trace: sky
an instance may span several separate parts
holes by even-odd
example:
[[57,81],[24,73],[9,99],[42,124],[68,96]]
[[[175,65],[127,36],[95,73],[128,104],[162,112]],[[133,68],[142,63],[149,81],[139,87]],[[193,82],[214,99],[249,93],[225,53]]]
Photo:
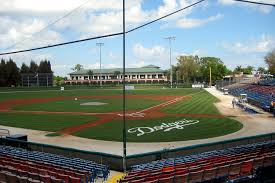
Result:
[[[159,66],[163,69],[169,68],[169,42],[166,38],[170,36],[177,37],[171,42],[172,64],[176,64],[178,56],[183,55],[213,56],[221,58],[227,67],[233,69],[238,65],[246,66],[251,65],[256,68],[260,66],[265,67],[264,56],[275,47],[275,8],[268,6],[262,6],[227,0],[207,0],[199,4],[167,18],[137,30],[126,35],[126,67],[140,67],[151,64]],[[122,0],[38,0],[0,0],[0,53],[42,46],[120,32],[122,31]],[[85,69],[99,69],[100,61],[99,47],[95,43],[104,43],[101,50],[102,56],[102,68],[117,68],[122,67],[122,36],[111,37],[58,47],[36,51],[4,56],[0,58],[12,58],[20,67],[23,62],[28,63],[32,60],[38,62],[42,59],[50,59],[54,75],[66,76],[71,72],[74,65],[79,64],[83,65]],[[196,2],[196,0],[126,0],[126,30],[131,29]],[[257,0],[257,1],[275,4],[275,0]]]

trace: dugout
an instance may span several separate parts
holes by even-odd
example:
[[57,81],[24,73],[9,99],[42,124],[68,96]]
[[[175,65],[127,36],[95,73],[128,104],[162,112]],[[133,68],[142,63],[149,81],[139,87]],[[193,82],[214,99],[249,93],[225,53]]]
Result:
[[22,75],[21,73],[21,78],[22,86],[25,87],[38,87],[42,86],[44,87],[53,86],[53,73],[23,73]]

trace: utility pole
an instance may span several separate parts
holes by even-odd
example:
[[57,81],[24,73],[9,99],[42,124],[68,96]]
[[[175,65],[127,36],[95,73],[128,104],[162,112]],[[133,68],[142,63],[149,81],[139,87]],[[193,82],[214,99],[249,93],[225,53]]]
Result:
[[170,51],[169,55],[170,53],[169,59],[170,57],[170,81],[171,89],[173,86],[173,82],[172,84],[173,80],[172,75],[173,77],[172,72],[172,63],[171,58],[172,60],[171,55],[171,46],[173,39],[174,41],[176,37],[172,36],[168,36],[170,37],[166,37],[165,39],[169,40],[169,51],[170,49],[169,53]]
[[212,79],[211,66],[209,66],[209,75],[210,73],[209,78],[210,78],[209,83],[210,88],[212,85]]
[[102,79],[101,66],[101,47],[104,46],[104,43],[96,43],[97,46],[99,46],[100,54],[100,87],[102,87]]
[[123,133],[122,131],[123,135],[123,169],[125,173],[127,169],[126,155],[127,157],[127,145],[126,122],[126,100],[125,83],[125,65],[126,67],[125,60],[125,41],[126,37],[125,30],[125,0],[123,0],[123,75],[122,73],[123,77]]

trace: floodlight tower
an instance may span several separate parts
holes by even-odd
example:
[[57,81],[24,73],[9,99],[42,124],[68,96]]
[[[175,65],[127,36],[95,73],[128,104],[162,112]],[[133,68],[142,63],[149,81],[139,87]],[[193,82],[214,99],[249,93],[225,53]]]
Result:
[[102,87],[102,79],[101,66],[101,47],[104,46],[104,43],[96,43],[96,46],[99,46],[100,54],[100,87]]
[[170,54],[169,52],[170,56],[169,55],[170,60],[170,83],[172,89],[173,86],[172,81],[173,83],[172,75],[173,77],[172,73],[172,69],[171,54],[171,47],[172,41],[176,39],[177,38],[173,36],[169,36],[169,37],[164,38],[168,40],[169,40],[169,46],[170,52],[169,50]]

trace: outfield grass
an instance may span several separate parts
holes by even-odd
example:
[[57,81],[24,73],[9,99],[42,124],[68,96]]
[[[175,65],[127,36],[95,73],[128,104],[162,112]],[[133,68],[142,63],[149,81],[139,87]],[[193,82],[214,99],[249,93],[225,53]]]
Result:
[[[160,126],[162,122],[174,122],[178,120],[187,119],[200,120],[197,124],[185,127],[183,130],[175,129],[169,132],[164,132],[158,131],[152,134],[148,134],[138,137],[134,134],[127,133],[128,141],[135,142],[146,142],[177,141],[198,139],[209,138],[224,135],[238,131],[242,128],[242,124],[230,118],[217,118],[213,117],[209,118],[197,117],[176,117],[171,116],[154,119],[134,120],[127,120],[127,127],[130,128],[145,126],[146,127]],[[167,89],[156,88],[150,89],[126,91],[126,94],[139,95],[185,96],[190,95],[192,97],[162,108],[160,112],[178,114],[201,114],[218,115],[219,113],[214,104],[218,100],[206,91],[201,89]],[[83,124],[89,122],[95,121],[97,117],[87,116],[61,115],[49,115],[17,114],[0,112],[0,124],[3,125],[31,129],[55,132],[66,128]],[[27,110],[55,111],[86,112],[105,112],[118,111],[122,110],[122,101],[118,99],[102,99],[98,100],[92,99],[81,99],[76,101],[72,100],[67,100],[20,106],[15,106],[14,109]],[[122,95],[122,90],[96,89],[86,89],[88,90],[56,91],[41,91],[10,93],[1,93],[0,98],[0,102],[12,99],[27,99],[36,98],[66,96],[74,97],[87,96],[103,96]],[[91,138],[104,140],[121,141],[122,133],[122,121],[116,120],[91,128],[85,129],[74,134],[80,137]],[[126,110],[140,109],[144,109],[157,104],[162,103],[162,101],[139,99],[126,99]],[[81,103],[93,101],[108,103],[107,105],[99,106],[80,106]]]
[[[146,134],[142,136],[137,137],[136,134],[127,133],[127,142],[163,142],[180,141],[189,140],[202,139],[220,136],[232,133],[237,131],[242,128],[242,124],[232,119],[224,118],[213,118],[191,117],[163,117],[165,118],[153,119],[155,120],[149,119],[141,120],[127,121],[127,130],[132,128],[139,127],[152,127],[161,125],[164,121],[166,123],[173,122],[184,119],[200,120],[197,124],[184,127],[184,129],[175,129],[168,132],[158,131],[150,134]],[[91,128],[85,129],[74,134],[75,135],[80,137],[103,140],[122,141],[122,126],[123,122],[118,120]]]
[[183,114],[181,113],[188,114],[219,114],[219,112],[215,106],[214,103],[219,101],[218,99],[204,90],[203,90],[198,93],[193,94],[191,99],[183,100],[180,101],[172,105],[170,105],[160,110],[163,112],[170,113],[174,113]]
[[97,118],[93,116],[70,116],[60,115],[30,114],[20,114],[20,115],[12,113],[0,113],[0,125],[15,127],[30,129],[36,130],[49,131],[53,132],[57,131],[73,126],[87,123],[96,120]]

